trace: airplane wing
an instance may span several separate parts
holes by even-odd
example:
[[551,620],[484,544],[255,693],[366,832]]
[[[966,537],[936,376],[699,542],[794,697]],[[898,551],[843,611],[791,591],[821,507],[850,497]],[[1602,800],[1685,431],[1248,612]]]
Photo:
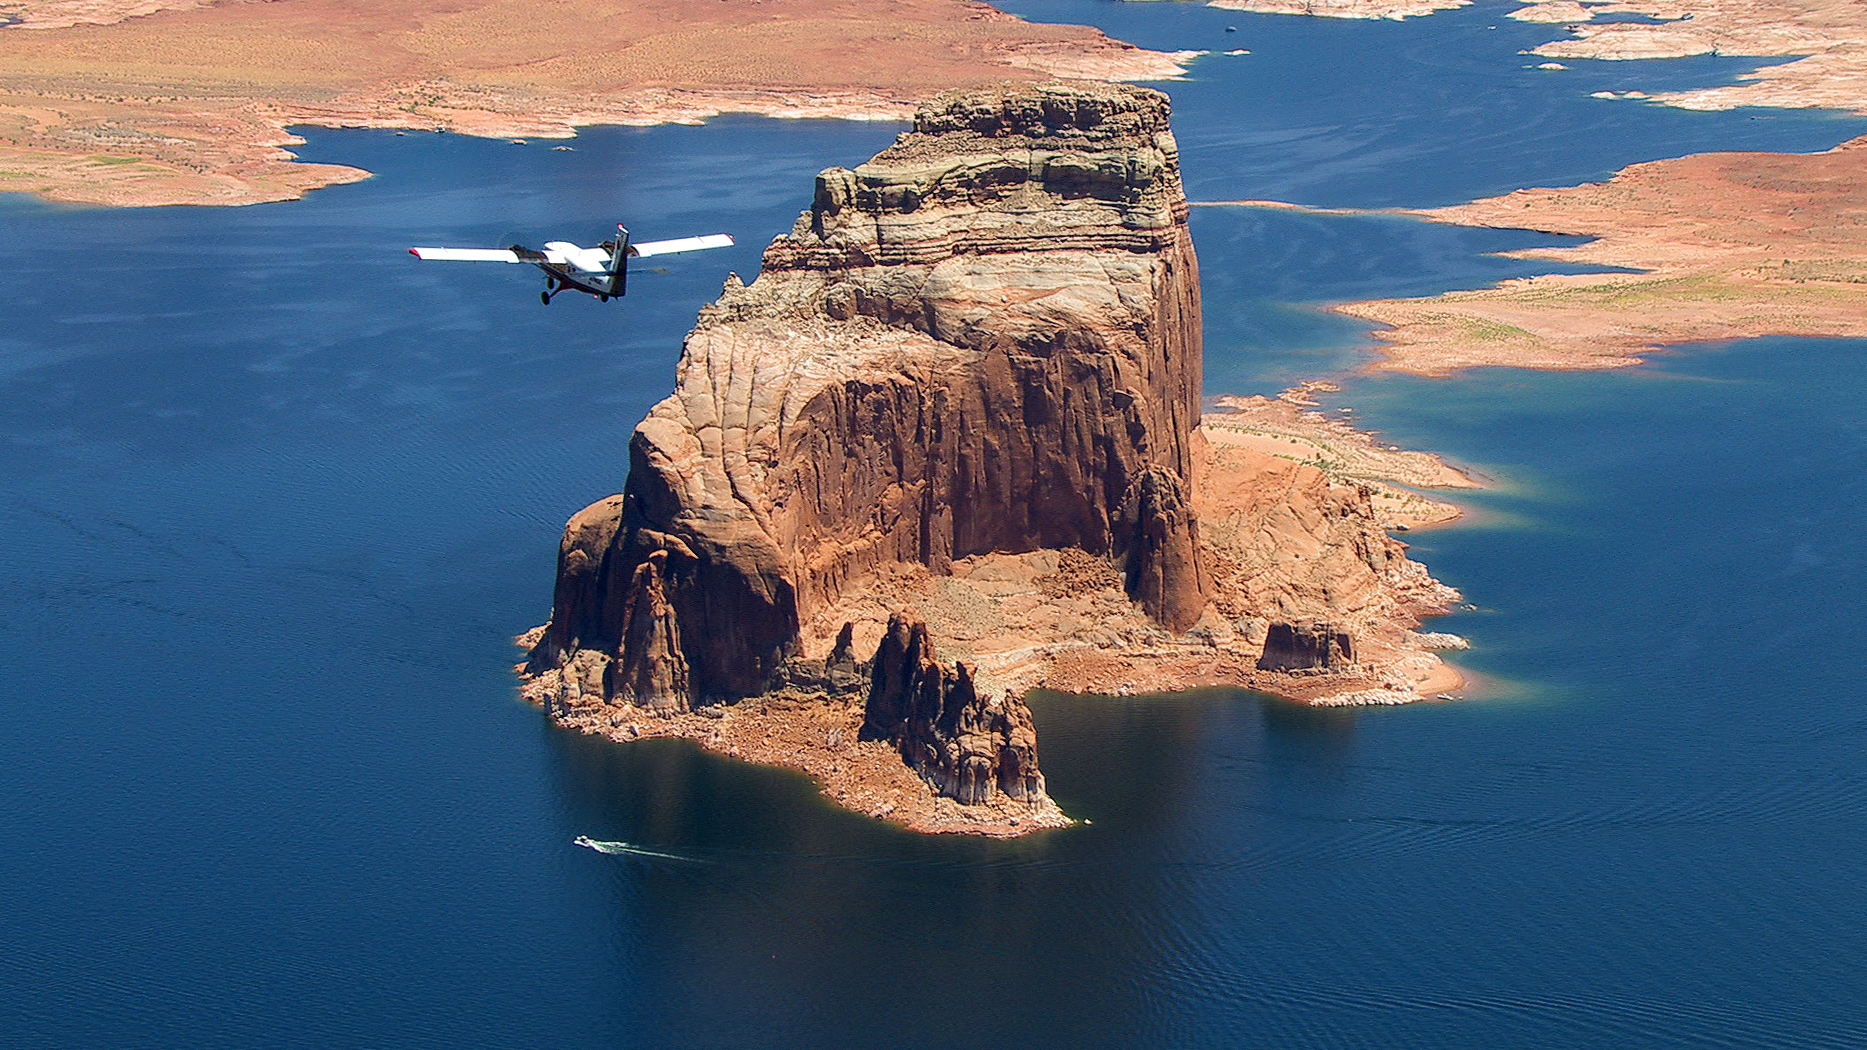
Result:
[[548,242],[543,251],[524,249],[474,249],[435,247],[411,247],[408,252],[424,260],[504,262],[509,263],[549,263],[561,266],[570,265],[586,272],[597,273],[608,272],[609,254],[601,249],[580,247],[570,242]]
[[514,251],[502,249],[471,249],[436,247],[410,247],[409,252],[424,260],[465,261],[483,261],[516,263],[525,261]]
[[732,236],[723,234],[714,234],[659,241],[631,243],[629,254],[633,257],[643,257],[730,246],[734,244]]

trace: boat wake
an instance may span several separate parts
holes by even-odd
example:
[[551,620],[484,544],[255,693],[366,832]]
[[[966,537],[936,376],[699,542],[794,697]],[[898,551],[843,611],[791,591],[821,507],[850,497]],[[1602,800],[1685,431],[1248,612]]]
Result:
[[574,844],[605,854],[644,857],[690,863],[702,863],[699,859],[648,849],[623,841],[607,841],[595,840],[587,836],[579,835],[573,840]]

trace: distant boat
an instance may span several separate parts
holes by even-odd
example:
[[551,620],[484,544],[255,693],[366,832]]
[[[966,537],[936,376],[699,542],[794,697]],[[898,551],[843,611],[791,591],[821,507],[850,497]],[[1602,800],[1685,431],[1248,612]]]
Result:
[[585,835],[579,835],[573,839],[573,844],[608,855],[621,855],[653,858],[688,863],[705,863],[699,859],[643,848],[624,841],[609,841],[595,840]]

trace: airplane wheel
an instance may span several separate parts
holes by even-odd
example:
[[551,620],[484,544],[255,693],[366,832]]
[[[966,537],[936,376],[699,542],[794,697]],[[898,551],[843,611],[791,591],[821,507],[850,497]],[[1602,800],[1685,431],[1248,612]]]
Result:
[[599,296],[600,301],[605,303],[609,301],[610,295],[604,294]]
[[550,305],[551,301],[550,293],[546,292],[541,292],[540,295],[541,302],[545,305]]

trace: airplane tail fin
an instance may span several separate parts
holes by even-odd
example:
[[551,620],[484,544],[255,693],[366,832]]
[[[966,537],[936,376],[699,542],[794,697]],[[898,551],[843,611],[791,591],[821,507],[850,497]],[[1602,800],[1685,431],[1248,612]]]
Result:
[[616,297],[622,297],[626,291],[626,278],[628,259],[631,253],[629,242],[629,231],[619,223],[610,266],[611,272],[609,286],[609,295]]

